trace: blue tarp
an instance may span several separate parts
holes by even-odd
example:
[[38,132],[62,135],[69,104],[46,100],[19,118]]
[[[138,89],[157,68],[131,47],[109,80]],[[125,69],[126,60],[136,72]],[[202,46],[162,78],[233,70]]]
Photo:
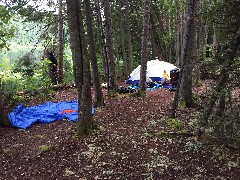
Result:
[[[13,127],[25,129],[29,127],[33,124],[39,122],[37,123],[42,123],[44,124],[52,122],[57,120],[61,120],[65,118],[71,121],[76,122],[78,118],[78,103],[77,99],[72,101],[62,102],[52,103],[54,102],[48,102],[44,104],[36,106],[28,107],[24,107],[22,103],[21,103],[17,106],[15,108],[12,112],[8,114],[8,117]],[[94,114],[94,108],[92,108],[92,114]]]

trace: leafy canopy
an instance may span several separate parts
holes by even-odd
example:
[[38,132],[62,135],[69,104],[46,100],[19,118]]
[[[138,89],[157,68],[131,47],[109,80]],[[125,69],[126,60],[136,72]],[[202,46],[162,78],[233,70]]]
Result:
[[7,48],[8,48],[8,44],[7,41],[8,39],[13,37],[14,33],[14,26],[10,24],[10,21],[12,17],[12,15],[8,9],[4,6],[0,5],[0,51],[2,51],[2,49]]

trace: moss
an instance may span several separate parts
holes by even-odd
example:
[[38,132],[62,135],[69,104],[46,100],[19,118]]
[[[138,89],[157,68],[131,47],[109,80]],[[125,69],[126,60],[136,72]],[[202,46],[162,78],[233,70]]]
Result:
[[50,145],[43,145],[39,146],[39,149],[41,153],[48,152],[54,149],[54,146]]
[[185,124],[183,121],[173,118],[168,118],[167,120],[166,118],[166,123],[169,128],[178,129],[183,128]]
[[178,107],[181,109],[185,109],[186,107],[186,102],[184,100],[180,100],[178,104]]

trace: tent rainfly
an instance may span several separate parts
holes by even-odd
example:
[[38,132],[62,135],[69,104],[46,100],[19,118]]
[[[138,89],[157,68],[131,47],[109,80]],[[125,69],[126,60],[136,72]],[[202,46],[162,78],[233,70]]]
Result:
[[[162,61],[159,61],[157,58],[156,60],[152,60],[147,62],[147,67],[146,82],[159,81],[161,81],[162,75],[163,77],[164,70],[166,71],[170,78],[170,71],[177,68],[176,66],[170,63]],[[139,82],[140,80],[140,73],[141,65],[140,65],[135,69],[133,70],[128,79],[126,82],[126,84],[135,84]]]

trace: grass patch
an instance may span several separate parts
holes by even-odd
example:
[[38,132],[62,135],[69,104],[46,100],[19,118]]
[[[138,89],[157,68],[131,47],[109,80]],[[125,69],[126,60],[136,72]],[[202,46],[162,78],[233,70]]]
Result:
[[50,145],[43,145],[39,146],[38,150],[39,149],[41,153],[49,152],[53,150],[54,148],[54,146]]
[[184,127],[185,125],[186,124],[182,121],[174,118],[170,118],[165,121],[167,126],[170,128],[176,129],[180,129]]

